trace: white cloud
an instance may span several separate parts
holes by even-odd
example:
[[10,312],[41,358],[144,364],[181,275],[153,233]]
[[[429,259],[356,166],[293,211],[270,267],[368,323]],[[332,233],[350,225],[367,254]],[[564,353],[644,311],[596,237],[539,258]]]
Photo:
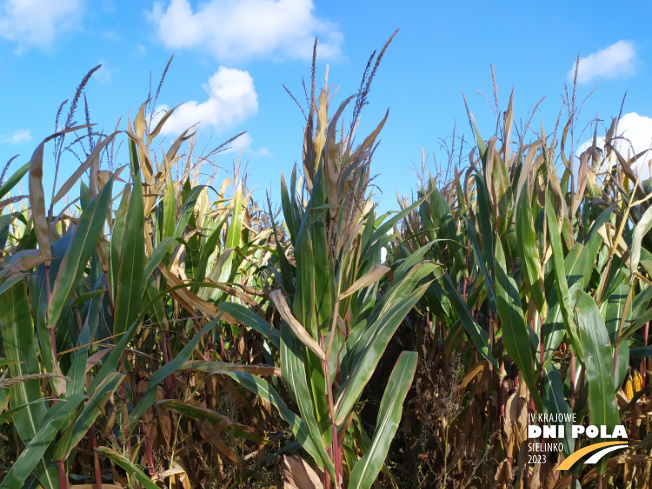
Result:
[[[220,66],[217,72],[210,77],[208,85],[203,85],[208,95],[208,100],[201,102],[193,101],[185,103],[176,109],[163,127],[162,133],[178,135],[195,124],[199,124],[203,127],[210,126],[219,132],[235,127],[257,112],[258,108],[258,101],[252,77],[247,71],[227,68]],[[156,108],[157,120],[170,108],[166,105],[162,105]]]
[[268,157],[272,156],[272,154],[270,150],[266,147],[262,147],[258,149],[253,153],[257,156],[264,157]]
[[2,142],[6,143],[15,144],[22,144],[31,141],[31,131],[27,129],[19,129],[15,131],[15,132],[8,136],[2,137]]
[[273,155],[267,147],[253,148],[253,138],[248,133],[244,133],[228,145],[228,149],[224,150],[224,154],[235,153],[239,153],[241,152],[246,155],[252,155],[256,157],[269,157]]
[[[604,49],[598,51],[580,59],[577,79],[579,84],[583,84],[597,78],[606,78],[627,77],[633,75],[635,70],[636,52],[634,44],[629,41],[620,40]],[[568,79],[572,81],[575,75],[575,62],[572,68],[568,73]]]
[[149,16],[157,30],[160,41],[169,49],[195,48],[205,50],[221,61],[240,62],[247,59],[273,55],[283,58],[311,58],[315,35],[319,38],[319,52],[321,57],[335,57],[339,55],[342,35],[335,24],[314,15],[314,5],[312,0],[209,0],[193,9],[188,0],[171,0],[166,8],[161,0],[156,2]]
[[41,49],[49,49],[57,37],[62,33],[77,28],[83,15],[84,5],[83,0],[59,0],[55,1],[49,0],[5,0],[0,6],[0,37],[16,43],[18,46],[16,52],[21,53],[32,46]]
[[241,135],[228,145],[228,149],[224,151],[225,154],[234,153],[238,153],[247,151],[250,149],[253,142],[253,138],[247,133]]
[[[625,158],[632,157],[646,150],[652,148],[652,118],[639,115],[633,112],[621,117],[618,126],[618,135],[621,136],[615,143],[615,147],[620,154]],[[635,161],[632,167],[633,171],[641,176],[641,181],[650,177],[650,165],[652,162],[652,151],[649,151]],[[580,145],[576,152],[577,158],[587,149],[592,145],[592,139]],[[596,143],[598,148],[604,150],[604,137],[598,137]],[[606,171],[605,167],[599,171]]]
[[103,85],[112,82],[112,77],[115,71],[109,68],[106,60],[103,59],[98,63],[102,65],[100,69],[99,69],[94,73],[94,77],[99,83]]

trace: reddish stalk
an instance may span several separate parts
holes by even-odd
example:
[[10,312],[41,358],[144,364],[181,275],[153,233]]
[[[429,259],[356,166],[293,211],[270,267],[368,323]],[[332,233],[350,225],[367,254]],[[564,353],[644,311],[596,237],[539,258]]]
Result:
[[[646,387],[647,383],[647,359],[648,358],[644,357],[641,362],[640,367],[640,372],[642,379],[643,383],[643,387]],[[649,327],[650,323],[648,321],[644,327],[644,346],[648,346]]]
[[221,349],[220,354],[223,362],[227,362],[228,361],[226,351],[225,352],[224,340],[222,336],[220,334],[220,347]]
[[207,346],[206,356],[206,360],[209,360],[210,358],[209,353],[211,352],[210,351],[214,350],[214,344],[213,335],[211,331],[211,334],[208,335]]
[[62,489],[68,489],[68,480],[65,468],[65,463],[63,459],[57,461],[58,471],[59,488]]
[[333,441],[333,449],[335,468],[335,488],[339,487],[340,475],[342,472],[342,467],[341,454],[338,437],[337,428],[335,422],[332,423]]
[[[46,322],[50,338],[52,351],[53,361],[55,365],[58,365],[58,355],[56,343],[56,330],[54,326],[49,324],[49,317]],[[57,461],[59,485],[60,489],[68,489],[68,483],[64,460],[62,459]],[[51,297],[50,274],[50,266],[44,264],[45,278],[46,303],[49,307]],[[55,388],[52,393],[53,403],[55,405],[58,401],[58,394]]]
[[[326,489],[330,489],[330,475],[327,470],[324,473],[324,488]],[[331,456],[330,449],[330,447],[325,447],[328,455]]]
[[337,351],[337,355],[336,356],[337,360],[336,373],[336,382],[339,384],[337,385],[341,385],[341,377],[340,362],[340,358],[339,351]]
[[489,320],[489,327],[488,325],[489,333],[489,342],[490,348],[493,348],[494,342],[494,327],[492,313],[490,309],[489,311],[489,316],[488,314]]
[[[89,431],[90,435],[92,449],[94,461],[95,477],[96,485],[96,489],[102,489],[102,483],[101,466],[99,458],[99,454],[97,452],[97,439],[95,429],[95,423],[92,423]],[[86,375],[86,384],[87,390],[90,386],[91,382],[89,372]]]
[[106,271],[103,271],[104,278],[105,280],[107,297],[108,299],[111,312],[115,312],[114,303],[111,294],[111,290],[109,285],[107,273]]
[[129,426],[129,421],[127,399],[126,384],[127,380],[125,378],[122,383],[122,388],[124,399],[124,407],[123,416],[125,444],[126,448],[128,454],[131,455],[131,448]]
[[90,434],[93,452],[94,462],[95,475],[96,489],[102,489],[102,480],[101,467],[99,458],[99,454],[97,452],[97,440],[95,430],[95,424],[93,423],[90,429]]
[[155,473],[154,468],[154,462],[151,442],[149,432],[148,432],[145,438],[144,442],[145,452],[149,466],[148,470],[150,477],[154,477]]

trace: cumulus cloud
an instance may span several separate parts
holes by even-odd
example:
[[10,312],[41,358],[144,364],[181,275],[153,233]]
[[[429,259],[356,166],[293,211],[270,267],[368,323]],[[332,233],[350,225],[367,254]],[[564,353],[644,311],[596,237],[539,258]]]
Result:
[[254,154],[257,156],[264,157],[268,157],[272,156],[272,152],[266,147],[261,147],[256,150],[255,150]]
[[[178,135],[195,124],[199,124],[203,127],[210,126],[218,132],[235,127],[257,112],[258,108],[258,101],[253,80],[249,72],[220,66],[217,72],[210,77],[208,84],[203,86],[208,95],[208,99],[203,102],[192,101],[185,103],[176,109],[164,125],[162,133],[167,134]],[[156,119],[160,119],[170,108],[166,105],[162,105],[156,108]]]
[[247,133],[242,134],[228,145],[226,149],[222,152],[225,154],[234,153],[240,153],[251,152],[251,147],[253,143],[253,138]]
[[[621,137],[616,141],[615,146],[619,153],[625,158],[634,156],[640,153],[652,148],[652,118],[640,115],[634,112],[621,116],[618,126],[618,135]],[[652,162],[652,151],[648,151],[635,162],[632,166],[633,171],[641,176],[641,181],[650,178],[650,165]],[[592,140],[582,143],[577,150],[576,155],[578,157],[592,145]],[[604,151],[604,136],[597,138],[597,147]],[[607,169],[602,167],[601,172]]]
[[19,129],[10,135],[2,138],[2,142],[12,144],[22,144],[31,141],[31,131],[27,129]]
[[254,148],[254,140],[250,134],[244,133],[230,143],[223,153],[224,154],[242,153],[244,155],[265,158],[273,155],[267,147]]
[[[578,73],[577,77],[578,83],[583,84],[598,78],[606,78],[627,77],[633,75],[635,70],[636,56],[636,52],[634,44],[629,41],[620,40],[604,49],[598,51],[580,59]],[[572,81],[574,79],[576,66],[574,65],[568,73],[568,79]]]
[[107,60],[101,59],[99,64],[103,65],[95,72],[94,77],[99,83],[103,85],[111,82],[115,70],[109,68]]
[[157,1],[149,15],[157,30],[160,41],[169,49],[203,49],[222,61],[232,62],[272,55],[283,58],[311,58],[314,36],[319,37],[319,56],[334,57],[339,56],[342,35],[335,24],[314,15],[313,0],[210,0],[193,9],[188,0],[171,0],[169,4]]
[[0,6],[0,37],[16,43],[18,54],[32,47],[48,50],[60,34],[75,29],[78,25],[83,14],[84,4],[83,0],[59,0],[55,2],[51,0],[5,0]]

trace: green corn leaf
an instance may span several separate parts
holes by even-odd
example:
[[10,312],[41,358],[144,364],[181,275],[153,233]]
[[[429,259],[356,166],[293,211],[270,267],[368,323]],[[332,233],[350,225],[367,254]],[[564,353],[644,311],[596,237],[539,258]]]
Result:
[[544,345],[544,364],[550,359],[562,342],[566,334],[566,330],[558,301],[556,295],[551,300],[551,304],[549,308],[548,315],[543,323]]
[[13,189],[27,173],[30,167],[30,162],[21,167],[8,178],[0,187],[0,198],[4,197],[5,195]]
[[136,142],[130,138],[130,151],[132,168],[133,186],[124,225],[124,233],[122,237],[119,266],[117,278],[117,291],[115,296],[114,334],[123,333],[138,315],[139,310],[144,290],[145,249],[144,236],[144,211],[143,192],[138,161]]
[[88,324],[85,324],[82,329],[78,337],[77,346],[81,348],[76,351],[71,366],[68,370],[67,375],[71,380],[67,385],[66,398],[73,394],[80,394],[84,393],[86,382],[86,368],[88,357],[88,345],[90,342],[90,333]]
[[239,185],[234,193],[234,196],[232,202],[232,217],[227,234],[226,247],[227,249],[234,248],[241,246],[242,220],[242,190]]
[[54,460],[66,459],[74,449],[78,446],[81,441],[103,410],[103,408],[109,399],[122,383],[126,375],[116,372],[112,372],[98,390],[86,403],[82,411],[66,431],[54,448],[52,456]]
[[243,387],[276,407],[284,421],[289,424],[301,446],[317,461],[321,460],[320,452],[312,441],[305,423],[288,407],[275,389],[265,380],[246,372],[234,371],[225,371],[224,374],[230,377],[237,382]]
[[[171,177],[169,169],[166,164],[165,177],[166,177],[163,195],[163,219],[161,229],[162,234],[161,239],[176,237],[175,229],[176,217],[176,206],[174,184]],[[168,251],[171,252],[171,244]]]
[[204,185],[198,185],[200,186],[193,187],[188,194],[185,200],[179,217],[176,223],[174,234],[175,239],[183,236],[187,225],[194,214],[194,211],[197,200],[205,187]]
[[393,370],[382,398],[378,414],[375,432],[370,447],[352,470],[348,485],[349,489],[370,489],[382,467],[399,424],[404,400],[411,385],[416,369],[416,365],[418,356],[416,352],[403,352],[399,357]]
[[111,198],[113,179],[110,179],[98,195],[81,215],[78,226],[74,233],[68,249],[60,265],[52,291],[48,308],[48,327],[55,327],[65,304],[76,287],[83,274],[100,238],[108,211]]
[[316,447],[319,457],[315,460],[321,468],[326,467],[329,473],[334,477],[334,467],[325,450],[324,437],[328,441],[327,433],[320,432],[316,416],[319,406],[313,406],[312,397],[307,383],[305,363],[307,354],[304,346],[297,341],[289,327],[284,323],[281,332],[281,346],[280,350],[282,375],[286,384],[290,389],[296,402],[312,443]]
[[[38,465],[44,463],[44,455],[58,432],[64,425],[70,416],[84,400],[85,396],[76,394],[59,402],[48,410],[47,414],[42,420],[42,426],[26,446],[5,477],[0,484],[0,489],[20,487]],[[58,487],[58,483],[48,479],[45,483],[49,487]]]
[[314,280],[314,260],[312,240],[309,230],[307,226],[302,226],[299,232],[295,248],[295,257],[297,265],[297,278],[295,298],[293,302],[294,315],[297,317],[306,330],[314,339],[318,339],[317,319],[315,315],[316,294]]
[[520,196],[516,213],[516,223],[517,243],[525,279],[538,310],[544,318],[547,314],[547,305],[545,300],[543,280],[541,269],[536,233],[533,219],[528,185],[526,186]]
[[209,238],[205,241],[201,247],[195,280],[199,281],[203,281],[207,274],[209,259],[213,254],[219,244],[219,240],[223,231],[223,227],[229,215],[225,214],[217,223]]
[[[571,413],[571,409],[565,399],[563,389],[563,382],[560,371],[553,365],[549,362],[545,366],[545,371],[542,394],[544,412],[555,415],[560,414],[562,415]],[[562,441],[564,448],[564,452],[566,456],[570,455],[575,449],[575,444],[572,435],[571,427],[573,423],[569,421],[565,423],[564,437]]]
[[118,279],[120,267],[121,253],[121,247],[124,234],[126,219],[131,191],[129,186],[125,187],[123,195],[115,215],[111,229],[110,256],[109,276],[110,280],[112,297],[116,297],[116,293],[118,286]]
[[401,281],[414,266],[422,260],[425,255],[432,247],[438,240],[430,242],[423,246],[418,249],[402,261],[398,268],[394,271],[393,276],[393,280],[397,282]]
[[567,332],[571,340],[573,348],[576,354],[582,358],[582,346],[576,334],[576,326],[575,315],[572,313],[563,254],[563,249],[555,210],[550,197],[550,193],[546,192],[546,206],[545,213],[547,217],[548,225],[548,231],[552,252],[552,257],[559,305]]
[[643,237],[645,236],[652,226],[652,207],[648,207],[648,208],[641,217],[634,229],[632,240],[631,248],[630,271],[632,276],[637,270],[641,255],[641,250]]
[[528,332],[523,315],[519,292],[514,280],[507,275],[504,252],[500,240],[496,240],[496,248],[495,261],[497,304],[503,331],[502,338],[505,348],[519,368],[527,385],[538,412],[542,411],[542,402],[536,384],[536,376],[533,364],[534,360],[530,344]]
[[[495,294],[493,284],[493,280],[488,271],[485,264],[485,260],[486,260],[478,242],[474,227],[470,220],[465,217],[468,237],[475,253],[476,261],[485,278],[485,288],[490,308],[495,312],[497,311]],[[491,253],[492,249],[488,249],[487,252]],[[490,262],[493,263],[493,258]]]
[[313,257],[313,267],[314,273],[313,278],[315,303],[317,318],[318,334],[326,336],[332,316],[332,305],[335,299],[334,296],[335,290],[333,265],[329,255],[329,247],[327,241],[325,223],[320,219],[315,219],[310,224],[310,229]]
[[494,247],[493,236],[494,238],[493,225],[490,215],[490,204],[485,179],[480,175],[476,175],[476,182],[478,206],[478,225],[480,234],[482,241],[482,249],[485,250],[484,255],[490,270],[494,272]]
[[619,337],[617,340],[617,344],[619,344],[645,325],[646,322],[652,321],[652,307],[643,313],[637,320],[627,327],[623,328]]
[[[13,419],[16,414],[20,412],[27,407],[31,405],[44,402],[40,398],[38,401],[34,401],[25,405],[21,405],[17,407],[9,409],[5,411],[0,414],[0,425],[1,425]],[[5,391],[0,390],[0,405],[3,405],[5,401],[5,397],[8,397],[9,393],[8,389]]]
[[397,222],[404,218],[423,203],[427,199],[429,194],[426,194],[409,206],[394,215],[384,222],[374,230],[369,239],[367,244],[363,249],[362,255],[364,256],[371,245],[378,240],[387,234]]
[[[0,326],[3,338],[4,357],[9,361],[9,370],[13,378],[40,373],[34,341],[34,330],[25,281],[21,281],[0,295]],[[10,405],[12,409],[21,406],[27,406],[14,417],[14,426],[22,441],[26,444],[35,436],[41,426],[47,410],[41,392],[38,378],[21,382],[10,387]]]
[[480,327],[478,323],[474,320],[466,303],[459,294],[448,274],[442,274],[440,281],[441,284],[466,331],[479,353],[498,369],[498,364],[489,347],[488,335],[486,331]]
[[292,191],[292,195],[289,194],[288,189],[283,174],[281,174],[281,193],[283,213],[291,242],[294,246],[298,233],[301,219],[298,214],[297,204],[294,200],[294,185],[296,185],[296,167],[294,167],[291,178]]
[[210,322],[190,340],[182,350],[176,355],[174,359],[156,371],[152,376],[150,380],[146,391],[130,415],[130,433],[134,430],[137,422],[142,415],[156,400],[156,393],[158,384],[181,367],[183,363],[189,360],[198,344],[204,334],[213,329],[220,319],[220,315]]
[[389,304],[373,323],[368,328],[373,332],[373,336],[369,342],[360,352],[350,376],[343,383],[336,404],[336,421],[339,426],[348,417],[370,379],[390,340],[398,327],[410,310],[421,297],[429,285],[428,283],[417,288],[411,294],[401,297]]
[[256,429],[233,421],[227,417],[211,409],[199,407],[183,401],[175,399],[165,399],[156,402],[155,405],[159,405],[167,409],[171,409],[180,414],[194,419],[207,420],[213,425],[220,423],[225,423],[232,429],[234,434],[257,443],[265,443],[265,439],[259,436],[255,435]]
[[249,309],[239,304],[229,302],[225,302],[220,305],[220,310],[226,313],[244,325],[253,329],[269,340],[277,349],[280,348],[280,334],[276,328],[275,328],[257,314]]
[[145,268],[143,276],[143,280],[146,281],[149,279],[153,272],[158,266],[162,261],[175,241],[175,238],[171,237],[167,237],[160,242],[151,255],[148,259]]
[[[613,352],[608,333],[601,316],[599,310],[592,297],[584,291],[578,290],[574,293],[575,311],[577,315],[578,335],[583,347],[584,356],[583,362],[589,387],[588,392],[588,399],[591,424],[598,426],[605,425],[607,428],[607,432],[611,433],[620,420],[619,410],[615,398],[616,390],[613,377]],[[600,461],[599,470],[604,471],[609,457],[605,457]]]
[[127,473],[136,478],[137,481],[147,489],[160,489],[141,469],[140,467],[132,462],[127,458],[109,447],[98,447],[97,451],[106,456],[112,461],[124,469]]

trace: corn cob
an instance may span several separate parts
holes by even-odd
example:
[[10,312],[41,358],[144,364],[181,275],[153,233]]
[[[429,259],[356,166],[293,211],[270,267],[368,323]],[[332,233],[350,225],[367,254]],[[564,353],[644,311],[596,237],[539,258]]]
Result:
[[638,370],[634,370],[633,377],[632,375],[632,380],[633,388],[634,392],[638,392],[642,390],[644,386],[643,385],[643,379]]
[[624,386],[624,391],[628,401],[631,401],[634,395],[634,391],[632,378],[629,372],[627,375],[627,379]]

